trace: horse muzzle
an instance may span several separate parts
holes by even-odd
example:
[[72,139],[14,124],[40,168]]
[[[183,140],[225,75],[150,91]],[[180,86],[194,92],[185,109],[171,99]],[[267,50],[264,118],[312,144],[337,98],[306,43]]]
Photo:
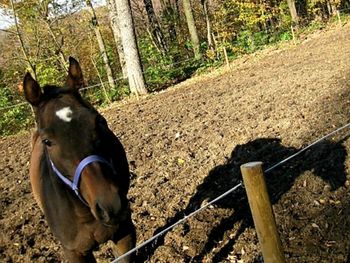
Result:
[[104,225],[111,226],[117,225],[121,220],[123,217],[122,215],[124,210],[120,199],[118,195],[114,200],[108,201],[110,200],[97,199],[93,207],[91,207],[91,211],[97,220],[101,221]]

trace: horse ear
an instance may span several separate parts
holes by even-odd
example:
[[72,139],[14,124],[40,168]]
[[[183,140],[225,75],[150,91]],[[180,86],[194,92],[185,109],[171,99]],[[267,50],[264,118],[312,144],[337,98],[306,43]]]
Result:
[[67,88],[68,86],[71,90],[72,89],[78,90],[84,86],[84,83],[82,71],[80,66],[78,62],[73,57],[69,57],[69,63],[68,76],[66,82]]
[[40,103],[42,96],[42,92],[40,87],[37,81],[33,79],[30,73],[27,73],[24,78],[23,83],[23,88],[25,97],[28,102],[34,106],[36,106]]

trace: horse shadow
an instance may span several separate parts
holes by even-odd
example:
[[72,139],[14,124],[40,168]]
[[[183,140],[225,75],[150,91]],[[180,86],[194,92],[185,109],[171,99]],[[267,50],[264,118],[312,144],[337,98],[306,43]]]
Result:
[[[260,138],[241,145],[237,145],[233,150],[230,157],[225,163],[212,169],[202,183],[197,188],[196,192],[191,198],[187,206],[183,210],[176,213],[174,217],[170,218],[165,226],[156,230],[154,234],[156,234],[202,206],[203,203],[208,202],[240,183],[242,179],[241,177],[240,166],[245,163],[253,161],[262,161],[264,171],[268,168],[273,166],[276,162],[284,159],[301,150],[296,148],[283,146],[280,139],[274,138]],[[297,178],[305,171],[312,171],[315,175],[320,177],[330,188],[333,191],[344,185],[346,181],[346,174],[345,161],[347,154],[345,147],[342,144],[345,139],[339,142],[327,141],[321,142],[289,161],[265,174],[265,178],[271,202],[273,204],[277,203],[281,196],[290,190]],[[217,207],[233,209],[234,213],[230,216],[221,220],[221,222],[211,230],[206,243],[203,248],[196,257],[187,260],[191,262],[202,262],[208,251],[212,251],[216,244],[223,239],[225,232],[229,231],[235,223],[241,222],[240,226],[234,237],[222,248],[213,256],[213,262],[219,262],[228,256],[236,239],[244,232],[246,228],[252,226],[253,223],[245,192],[241,187],[239,190],[230,194],[230,198],[224,198],[218,201],[215,205]],[[160,237],[156,241],[139,251],[138,256],[139,262],[143,262],[153,254],[156,249],[164,243],[164,237]]]

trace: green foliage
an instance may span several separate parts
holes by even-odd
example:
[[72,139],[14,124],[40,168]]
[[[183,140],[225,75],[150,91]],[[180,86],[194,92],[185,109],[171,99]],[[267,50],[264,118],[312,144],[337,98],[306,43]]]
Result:
[[[133,9],[136,31],[138,35],[138,45],[148,91],[157,91],[187,78],[198,72],[204,72],[209,68],[217,67],[225,63],[225,52],[230,60],[240,55],[253,52],[280,41],[288,41],[292,39],[291,27],[292,23],[287,1],[225,0],[207,2],[213,38],[213,46],[207,44],[207,26],[201,1],[191,1],[203,55],[201,60],[192,60],[193,50],[184,16],[176,1],[165,1],[158,17],[168,51],[162,52],[156,48],[149,35],[150,29],[143,11]],[[36,74],[41,85],[50,84],[63,84],[66,74],[61,56],[73,56],[79,60],[83,68],[85,80],[89,81],[88,86],[97,85],[97,87],[81,92],[93,105],[102,106],[129,95],[128,80],[120,80],[121,72],[113,36],[107,16],[108,12],[105,7],[97,10],[99,23],[116,81],[116,87],[111,89],[106,81],[107,76],[94,35],[89,25],[91,15],[82,8],[84,1],[72,0],[52,1],[27,0],[29,1],[15,1],[17,17],[20,22],[20,30],[29,59],[35,67]],[[27,64],[18,41],[17,35],[0,33],[0,109],[23,101],[22,96],[17,93],[17,86],[22,80],[24,73],[32,68]],[[308,1],[296,1],[297,9],[300,20],[299,28],[295,32],[296,36],[324,28],[326,21],[338,22],[335,10],[348,7],[348,1],[334,0],[312,0]],[[5,135],[13,133],[32,125],[32,113],[28,105],[0,110],[0,134]],[[349,17],[341,13],[341,20],[345,21]],[[105,83],[105,89],[98,85],[101,81]],[[17,31],[14,27],[9,31]]]
[[251,53],[255,51],[263,48],[264,46],[276,43],[280,41],[288,41],[292,39],[292,33],[289,31],[284,31],[271,33],[267,33],[263,31],[254,33],[252,35],[251,31],[241,31],[238,35],[235,44],[236,49],[234,49],[240,52],[238,53]]
[[10,110],[2,110],[3,113],[0,114],[0,136],[2,136],[14,134],[29,127],[33,124],[33,118],[31,113],[31,109],[29,108],[29,104],[25,105],[19,106],[9,109]]
[[[88,94],[88,100],[94,105],[98,106],[102,106],[106,104],[110,101],[114,101],[119,100],[122,98],[130,95],[130,91],[128,87],[127,81],[121,77],[120,73],[119,76],[115,77],[114,76],[116,87],[109,87],[108,82],[104,82],[104,85],[99,86],[95,89],[89,90]],[[94,82],[98,81],[97,85],[102,80],[107,80],[107,74],[106,70],[102,56],[98,55],[96,61],[96,65],[95,72],[98,71],[99,77],[98,77],[96,72],[96,78],[92,80],[91,86]],[[117,62],[118,60],[116,55],[112,46],[108,44],[105,44],[106,51],[110,62],[110,66],[115,69],[117,68],[121,74],[121,69]],[[108,99],[105,97],[108,96]]]
[[286,1],[281,1],[276,9],[276,14],[278,17],[278,23],[276,26],[277,31],[282,30],[289,30],[291,25],[292,25],[292,19],[290,13],[290,9],[289,9],[287,1],[285,0]]
[[[127,81],[122,79],[120,79],[116,81],[116,87],[114,88],[110,88],[107,83],[104,83],[104,85],[98,84],[94,84],[97,86],[96,87],[89,89],[81,91],[82,94],[85,99],[89,101],[92,105],[97,106],[97,107],[102,106],[102,107],[107,105],[112,101],[116,101],[121,99],[130,95],[130,92]],[[108,96],[108,98],[105,97]]]
[[[38,61],[36,64],[36,70],[38,79],[37,80],[41,85],[42,86],[49,84],[57,84],[63,82],[64,79],[66,74],[63,70],[56,65],[48,63],[47,61]],[[54,61],[58,60],[56,57]]]
[[31,115],[31,111],[28,104],[12,107],[13,103],[13,96],[9,90],[4,85],[0,85],[0,136],[8,135],[13,134],[28,127],[32,122]]
[[289,31],[285,31],[287,32],[281,32],[279,35],[279,39],[282,41],[288,41],[293,39],[292,33]]
[[[150,39],[146,37],[147,38],[142,38],[139,42],[139,46],[143,65],[146,65],[144,72],[144,74],[149,91],[154,91],[159,90],[186,77],[190,68],[181,66],[181,61],[176,61],[174,57],[170,51],[166,54],[162,54],[155,48]],[[190,67],[193,65],[187,65]]]
[[340,0],[311,0],[307,2],[307,4],[306,8],[310,19],[315,20],[324,20],[329,18],[332,14],[328,13],[328,11],[324,12],[329,8],[333,9],[333,13],[335,10],[339,9],[340,6],[342,1]]
[[126,97],[130,95],[130,92],[127,80],[120,79],[122,80],[117,80],[116,86],[117,87],[113,89],[109,89],[107,92],[109,97],[111,101],[116,101]]
[[257,46],[255,42],[255,34],[252,34],[251,31],[240,31],[237,37],[237,46],[242,49],[240,49],[242,53],[250,53],[254,52],[257,48]]

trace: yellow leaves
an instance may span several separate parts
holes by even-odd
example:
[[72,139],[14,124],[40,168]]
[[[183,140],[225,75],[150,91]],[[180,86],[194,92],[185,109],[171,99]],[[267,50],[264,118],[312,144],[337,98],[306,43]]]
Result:
[[185,162],[185,160],[180,158],[179,157],[177,161],[179,165],[183,165]]
[[224,0],[224,1],[220,8],[216,11],[214,15],[215,17],[214,21],[216,21],[214,26],[215,26],[216,31],[220,33],[222,38],[225,31],[230,36],[225,39],[229,39],[235,35],[231,32],[239,32],[243,28],[247,29],[255,27],[260,24],[264,24],[267,20],[272,18],[276,12],[274,10],[279,8],[277,7],[270,6],[270,4],[263,1],[247,0]]
[[220,34],[220,37],[225,40],[228,39],[230,39],[234,34],[234,32],[224,31]]
[[341,204],[341,201],[339,200],[329,200],[329,203],[332,204],[337,205]]
[[320,204],[325,204],[326,202],[326,200],[321,198],[319,201]]
[[265,4],[261,3],[258,4],[253,2],[241,2],[238,4],[239,10],[239,20],[249,26],[253,26],[259,23],[262,23],[268,19],[270,15],[267,14],[269,13]]
[[314,200],[314,204],[318,206],[321,205],[326,205],[330,204],[335,205],[340,205],[341,203],[341,201],[340,200],[336,200],[330,199],[329,200],[322,198],[321,198],[317,200]]
[[211,60],[215,60],[216,58],[216,53],[215,51],[211,49],[207,49],[206,52],[206,57],[210,59]]

